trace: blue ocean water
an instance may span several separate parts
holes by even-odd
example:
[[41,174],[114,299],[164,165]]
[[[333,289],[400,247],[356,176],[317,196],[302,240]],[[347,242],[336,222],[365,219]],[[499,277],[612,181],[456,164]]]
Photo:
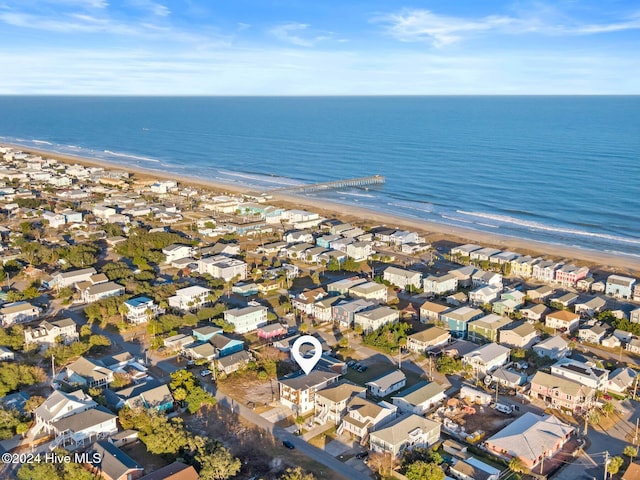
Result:
[[388,213],[547,242],[640,256],[640,96],[364,97],[11,97],[0,97],[0,140],[157,170],[267,189],[281,186],[379,174],[386,176],[385,186],[326,193],[322,197]]

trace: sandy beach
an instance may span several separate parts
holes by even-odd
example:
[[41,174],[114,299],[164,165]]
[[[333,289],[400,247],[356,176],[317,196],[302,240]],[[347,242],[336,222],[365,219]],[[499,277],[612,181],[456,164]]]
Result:
[[[420,232],[428,242],[445,241],[459,243],[475,243],[534,256],[543,256],[550,259],[565,260],[581,265],[587,265],[593,270],[601,269],[626,275],[638,276],[640,272],[640,258],[611,254],[594,250],[582,249],[496,234],[404,217],[390,215],[359,207],[301,195],[288,195],[264,191],[273,195],[274,202],[290,208],[307,208],[328,217],[335,217],[351,222],[372,225],[383,225],[393,228],[401,228]],[[255,192],[256,190],[242,185],[222,183],[206,179],[160,172],[136,166],[111,163],[103,160],[66,155],[14,144],[3,144],[20,150],[67,163],[102,167],[106,169],[126,171],[135,174],[136,178],[174,179],[181,183],[208,188],[215,192],[242,193]]]

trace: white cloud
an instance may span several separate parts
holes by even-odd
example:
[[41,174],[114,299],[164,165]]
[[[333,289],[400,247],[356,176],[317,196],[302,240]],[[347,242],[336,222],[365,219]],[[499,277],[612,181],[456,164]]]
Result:
[[418,9],[404,9],[399,12],[378,16],[373,19],[374,22],[385,24],[387,33],[398,40],[405,42],[426,41],[437,47],[448,45],[468,38],[485,34],[497,34],[514,35],[526,33],[537,33],[547,35],[586,35],[640,29],[640,15],[633,15],[625,19],[604,23],[596,24],[567,19],[561,22],[548,20],[540,15],[541,10],[517,16],[505,15],[493,15],[476,18],[469,18],[440,15],[428,10]]
[[149,12],[154,16],[163,17],[169,16],[171,12],[168,7],[160,3],[150,0],[131,0],[131,4],[137,8],[142,9]]
[[302,33],[309,32],[309,25],[307,24],[295,22],[290,22],[277,25],[269,30],[268,33],[283,42],[298,46],[309,47],[313,47],[319,42],[325,40],[330,39],[332,34],[328,32],[321,33],[323,34],[302,36]]

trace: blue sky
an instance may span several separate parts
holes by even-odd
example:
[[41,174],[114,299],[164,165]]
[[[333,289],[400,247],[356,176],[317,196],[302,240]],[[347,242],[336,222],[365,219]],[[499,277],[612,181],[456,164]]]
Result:
[[0,94],[302,95],[399,94],[640,94],[640,3],[636,0],[558,0],[554,1],[442,0],[406,2],[391,0],[15,0],[0,0]]

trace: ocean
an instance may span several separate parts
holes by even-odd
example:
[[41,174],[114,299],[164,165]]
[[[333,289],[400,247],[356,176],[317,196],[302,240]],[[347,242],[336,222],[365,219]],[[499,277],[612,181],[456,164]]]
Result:
[[427,220],[516,237],[640,257],[640,96],[457,96],[393,97],[114,97],[0,96],[0,141],[156,170],[263,189],[380,174],[387,178],[383,186],[313,194],[331,200],[406,217]]

